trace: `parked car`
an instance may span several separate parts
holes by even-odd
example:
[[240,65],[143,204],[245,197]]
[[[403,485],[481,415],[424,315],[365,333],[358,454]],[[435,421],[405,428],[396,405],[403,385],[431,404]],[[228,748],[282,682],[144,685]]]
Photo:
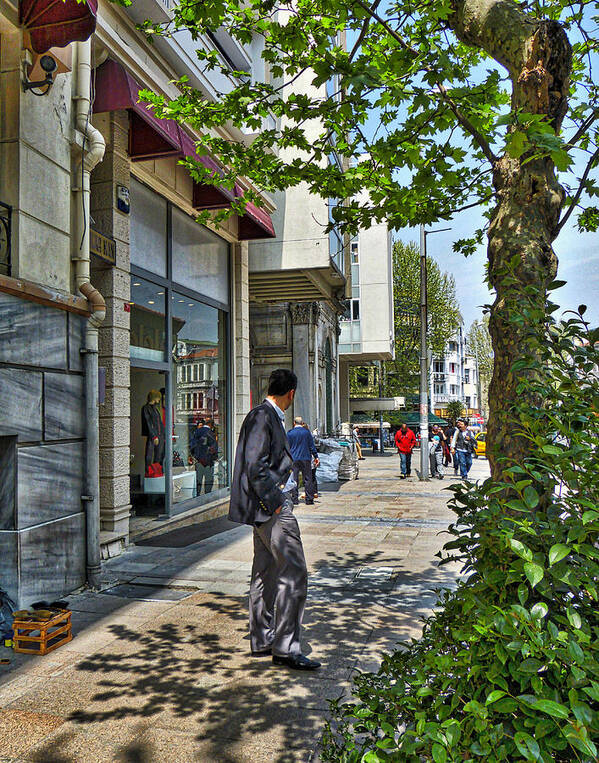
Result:
[[486,431],[482,431],[475,436],[476,446],[475,454],[477,457],[482,456],[486,456]]

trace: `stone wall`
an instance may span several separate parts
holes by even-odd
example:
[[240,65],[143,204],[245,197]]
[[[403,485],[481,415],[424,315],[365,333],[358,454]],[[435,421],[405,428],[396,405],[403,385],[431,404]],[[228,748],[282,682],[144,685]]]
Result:
[[83,372],[80,351],[84,341],[85,317],[0,293],[0,466],[2,477],[0,486],[0,587],[8,591],[19,607],[27,606],[37,599],[57,598],[83,584],[85,577],[85,517],[81,496],[84,492],[85,422]]
[[298,386],[294,403],[287,413],[287,422],[290,426],[294,416],[302,416],[312,429],[316,427],[321,432],[326,431],[326,346],[329,341],[331,356],[333,427],[337,424],[339,417],[339,398],[337,378],[337,313],[327,302],[302,302],[271,305],[252,304],[250,310],[250,328],[251,386],[254,405],[261,401],[266,393],[268,378],[272,370],[279,368],[290,368],[298,375]]
[[130,509],[129,477],[130,413],[129,321],[130,313],[126,311],[130,297],[129,216],[119,211],[116,206],[116,185],[122,185],[128,188],[130,184],[130,165],[127,153],[128,129],[128,115],[124,110],[94,117],[94,122],[105,138],[106,150],[104,159],[94,170],[91,177],[91,212],[95,227],[101,233],[116,240],[116,263],[113,267],[92,256],[91,280],[107,302],[106,318],[99,332],[99,365],[106,369],[105,401],[100,406],[100,519],[105,541],[111,540],[118,545],[118,535],[125,544],[128,538]]

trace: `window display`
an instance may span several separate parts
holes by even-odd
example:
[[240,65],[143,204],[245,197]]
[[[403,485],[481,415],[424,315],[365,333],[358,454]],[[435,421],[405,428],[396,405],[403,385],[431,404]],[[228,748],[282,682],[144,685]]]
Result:
[[180,294],[173,293],[173,324],[175,328],[173,358],[176,368],[174,374],[174,428],[176,443],[173,459],[173,500],[187,497],[179,475],[193,468],[195,475],[195,495],[203,497],[228,485],[226,394],[227,386],[226,355],[226,331],[227,313]]

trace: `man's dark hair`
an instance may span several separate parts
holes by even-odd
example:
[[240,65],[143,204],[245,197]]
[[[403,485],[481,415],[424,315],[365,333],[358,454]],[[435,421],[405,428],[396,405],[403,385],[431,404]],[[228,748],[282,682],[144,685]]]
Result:
[[288,369],[276,369],[271,374],[269,380],[268,392],[267,394],[271,396],[281,396],[286,394],[291,390],[295,390],[297,387],[297,377],[295,373]]
[[197,419],[196,425],[197,427],[206,425],[205,424],[205,422],[204,418],[201,418],[201,417]]

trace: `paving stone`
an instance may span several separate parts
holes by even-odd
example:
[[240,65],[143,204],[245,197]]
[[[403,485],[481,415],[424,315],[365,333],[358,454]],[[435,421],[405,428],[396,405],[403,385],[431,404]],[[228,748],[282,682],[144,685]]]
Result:
[[[248,636],[247,597],[252,555],[251,528],[237,527],[181,548],[131,546],[124,555],[106,563],[102,576],[105,585],[126,596],[87,592],[71,596],[75,640],[43,659],[18,655],[0,678],[0,759],[59,763],[113,761],[232,763],[306,763],[313,760],[330,699],[349,692],[355,671],[377,671],[383,654],[398,648],[398,642],[419,636],[423,617],[431,614],[439,596],[434,589],[455,586],[460,565],[439,566],[434,555],[450,537],[439,532],[456,517],[446,506],[448,481],[420,483],[417,478],[399,481],[397,459],[391,457],[364,461],[360,481],[343,484],[336,493],[323,491],[319,504],[297,508],[309,571],[309,590],[301,643],[306,653],[323,662],[321,671],[303,674],[273,666],[271,658],[252,658]],[[185,597],[178,601],[146,601],[127,598],[145,588],[163,590],[165,598]],[[18,748],[2,747],[5,739],[21,738]],[[474,465],[482,477],[487,462]]]

